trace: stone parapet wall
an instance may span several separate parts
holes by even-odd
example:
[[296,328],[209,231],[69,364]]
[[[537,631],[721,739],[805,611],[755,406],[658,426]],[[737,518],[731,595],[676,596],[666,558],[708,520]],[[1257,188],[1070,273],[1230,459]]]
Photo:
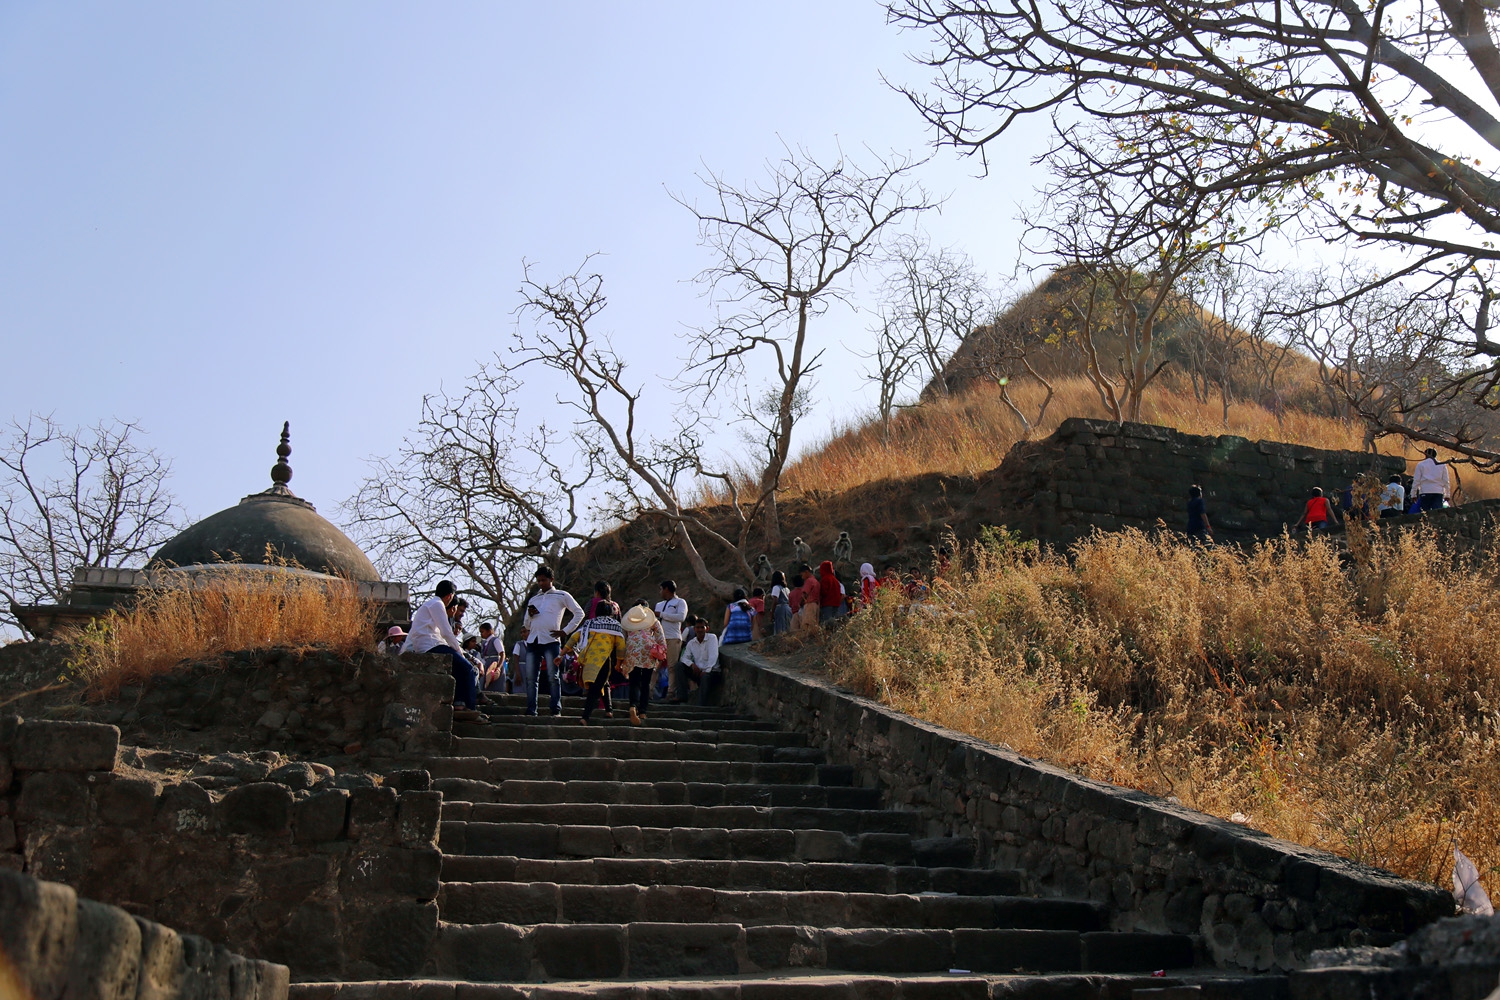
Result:
[[0,720],[0,866],[69,885],[82,894],[121,907],[138,916],[217,941],[231,941],[244,955],[288,965],[296,978],[367,978],[409,975],[419,970],[437,933],[440,853],[436,845],[442,795],[430,789],[427,771],[399,771],[381,785],[361,774],[332,775],[331,769],[300,763],[256,770],[250,760],[238,782],[180,778],[131,767],[142,755],[118,748],[119,730],[106,724],[10,719]]
[[229,729],[240,736],[240,744],[318,755],[363,753],[373,758],[414,759],[447,752],[451,739],[453,682],[450,657],[408,654],[400,659],[369,651],[347,658],[331,651],[275,648],[234,652],[214,660],[187,664],[121,691],[119,697],[83,709],[90,719],[120,726],[126,734],[156,735],[168,730]]
[[1046,448],[1052,459],[1027,475],[1039,475],[1026,527],[1047,541],[1064,543],[1088,534],[1093,529],[1150,528],[1160,519],[1173,529],[1184,529],[1187,488],[1196,483],[1204,488],[1208,515],[1218,536],[1273,536],[1298,519],[1313,486],[1329,491],[1345,489],[1359,473],[1373,473],[1383,479],[1406,470],[1403,458],[1355,452],[1319,450],[1281,442],[1253,441],[1242,437],[1190,435],[1156,425],[1070,418],[1046,441],[1017,445],[1016,459],[1037,460],[1027,449]]
[[[191,934],[183,934],[110,905],[79,898],[71,887],[0,869],[0,947],[10,966],[0,972],[0,996],[27,996],[34,1000],[287,1000],[290,974],[285,966],[244,957]],[[14,995],[6,987],[21,986],[26,992]],[[20,982],[8,981],[6,972],[12,972]]]
[[858,783],[887,791],[892,808],[918,811],[927,818],[927,836],[969,836],[978,840],[980,863],[997,869],[1020,869],[1027,891],[1043,896],[1090,899],[1107,905],[1113,929],[1198,934],[1219,966],[1260,970],[1301,968],[1313,950],[1335,946],[1389,943],[1454,910],[1448,892],[1285,841],[1134,791],[1086,779],[962,734],[918,720],[842,690],[825,681],[737,650],[725,652],[725,702],[807,733],[811,746],[824,749],[833,761],[854,766]]

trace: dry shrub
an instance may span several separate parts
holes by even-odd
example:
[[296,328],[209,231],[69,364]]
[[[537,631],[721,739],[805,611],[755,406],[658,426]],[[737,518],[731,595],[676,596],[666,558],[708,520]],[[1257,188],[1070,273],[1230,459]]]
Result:
[[378,609],[374,603],[360,598],[356,585],[348,581],[286,570],[260,571],[247,568],[197,579],[191,587],[161,587],[143,592],[131,610],[112,613],[80,636],[82,647],[80,666],[92,697],[113,697],[121,687],[173,669],[184,660],[209,658],[227,652],[252,648],[324,646],[349,655],[370,645]]
[[1103,780],[1169,796],[1223,818],[1242,812],[1259,829],[1420,879],[1442,882],[1456,844],[1488,872],[1500,871],[1500,630],[1500,566],[1493,556],[1461,558],[1446,554],[1433,533],[1363,534],[1347,559],[1328,541],[1272,540],[1250,549],[1205,547],[1128,530],[1084,540],[1065,558],[1019,544],[1001,532],[967,548],[925,604],[907,608],[892,593],[850,620],[834,639],[828,658],[842,681],[903,711]]
[[[863,421],[806,450],[783,474],[784,489],[793,494],[819,490],[845,490],[864,483],[931,472],[974,476],[997,467],[1024,431],[992,386],[981,384],[961,395],[935,400],[902,411],[893,419],[888,441],[878,420]],[[1288,408],[1279,415],[1257,404],[1241,403],[1231,405],[1227,425],[1218,401],[1203,403],[1162,383],[1146,393],[1142,420],[1190,433],[1208,435],[1233,434],[1253,439],[1277,440],[1328,450],[1364,450],[1362,427],[1359,423]],[[1068,417],[1106,418],[1105,411],[1093,386],[1083,376],[1056,379],[1057,393],[1034,437],[1048,436]],[[1467,499],[1500,496],[1500,483],[1493,477],[1465,471],[1462,484]],[[1034,382],[1011,386],[1011,394],[1023,411],[1033,416],[1044,392]],[[1380,450],[1419,461],[1421,452],[1392,437],[1379,442]],[[723,495],[710,492],[710,499],[722,501]]]

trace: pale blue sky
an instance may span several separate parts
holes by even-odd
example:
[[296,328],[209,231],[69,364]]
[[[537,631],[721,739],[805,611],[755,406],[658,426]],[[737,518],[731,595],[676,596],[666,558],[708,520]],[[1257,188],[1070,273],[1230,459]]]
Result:
[[[296,490],[332,516],[363,475],[366,456],[391,450],[415,421],[422,393],[461,382],[476,359],[508,345],[523,256],[548,276],[570,270],[590,251],[604,252],[617,342],[645,363],[681,352],[671,339],[708,314],[691,277],[706,264],[691,217],[666,192],[692,194],[703,163],[733,178],[755,178],[784,141],[813,149],[923,151],[929,137],[915,113],[878,78],[922,79],[904,56],[921,41],[886,27],[880,5],[864,0],[736,3],[255,3],[50,3],[14,0],[0,6],[0,325],[6,375],[0,419],[47,411],[72,424],[113,416],[141,420],[151,443],[175,461],[174,489],[197,518],[264,487],[281,421],[292,420]],[[987,179],[973,179],[978,164],[941,153],[923,177],[949,203],[927,226],[940,242],[961,245],[991,271],[1009,273],[1017,257],[1017,212],[1040,177],[1027,161],[1044,146],[1039,124],[1015,136]],[[847,362],[826,372],[812,428],[852,417],[872,402]],[[868,317],[832,317],[826,340],[855,343]]]

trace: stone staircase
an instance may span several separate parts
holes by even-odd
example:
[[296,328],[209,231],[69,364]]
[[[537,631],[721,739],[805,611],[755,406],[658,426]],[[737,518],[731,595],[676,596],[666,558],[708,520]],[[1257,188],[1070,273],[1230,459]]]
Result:
[[885,808],[880,790],[855,787],[852,768],[829,763],[797,732],[723,708],[653,705],[647,726],[631,726],[623,710],[581,726],[577,699],[566,699],[563,718],[523,716],[519,698],[507,696],[488,708],[486,722],[455,724],[451,755],[428,761],[433,788],[442,792],[440,926],[426,981],[295,984],[294,1000],[464,1000],[559,997],[832,1000],[836,998],[1158,998],[1275,998],[1287,995],[1285,977],[1234,977],[1205,966],[1191,936],[1110,931],[1103,906],[1087,901],[1022,897],[1020,873],[975,868],[976,844],[968,838],[926,836],[918,813]]

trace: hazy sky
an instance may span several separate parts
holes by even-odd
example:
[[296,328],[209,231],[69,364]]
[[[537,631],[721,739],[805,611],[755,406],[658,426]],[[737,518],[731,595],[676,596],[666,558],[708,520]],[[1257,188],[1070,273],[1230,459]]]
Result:
[[[786,141],[825,155],[837,147],[922,152],[930,138],[916,115],[879,78],[925,79],[905,56],[923,42],[886,26],[880,6],[867,0],[731,3],[65,3],[15,0],[0,6],[0,320],[6,375],[0,419],[50,412],[69,424],[114,416],[142,421],[151,443],[175,461],[174,489],[197,518],[264,487],[281,421],[292,421],[296,491],[331,516],[359,482],[367,456],[391,451],[416,420],[422,393],[460,384],[477,359],[509,346],[522,257],[546,277],[572,270],[586,253],[600,251],[612,302],[609,326],[627,354],[670,375],[681,331],[708,316],[693,276],[707,263],[690,216],[667,192],[692,196],[704,164],[732,179],[756,179]],[[1043,145],[1038,125],[1008,141],[989,178],[975,179],[978,164],[941,153],[923,179],[949,202],[927,225],[940,242],[962,246],[993,272],[1009,274],[1017,256],[1017,213],[1041,175],[1028,161]],[[873,403],[848,361],[825,372],[811,429],[853,417]],[[855,344],[869,316],[843,316],[819,339]]]

